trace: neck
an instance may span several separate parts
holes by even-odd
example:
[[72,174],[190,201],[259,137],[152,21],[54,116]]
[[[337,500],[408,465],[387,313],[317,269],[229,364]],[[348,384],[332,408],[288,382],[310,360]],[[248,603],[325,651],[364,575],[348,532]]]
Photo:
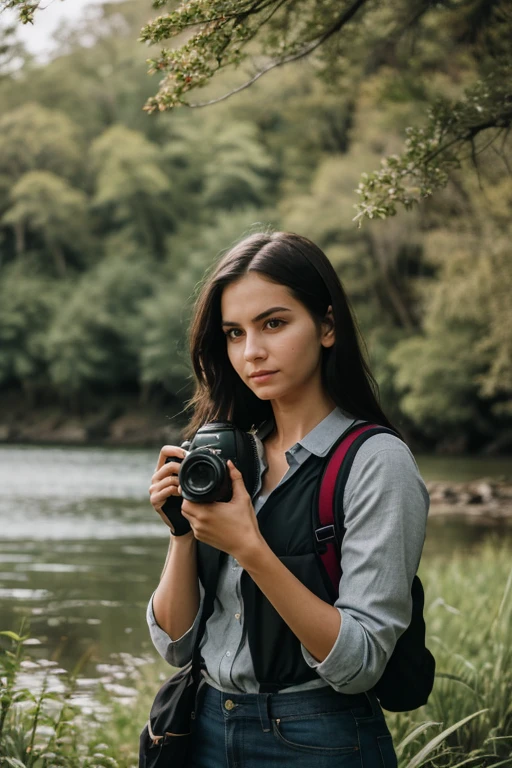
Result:
[[275,427],[268,440],[277,451],[283,452],[287,450],[306,435],[330,413],[336,407],[336,403],[325,394],[315,398],[309,397],[295,402],[288,400],[287,402],[271,401],[274,417]]

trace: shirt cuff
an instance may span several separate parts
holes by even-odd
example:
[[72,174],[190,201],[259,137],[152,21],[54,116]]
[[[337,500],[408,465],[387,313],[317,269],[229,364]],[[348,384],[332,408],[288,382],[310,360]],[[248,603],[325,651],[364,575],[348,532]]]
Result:
[[149,629],[151,639],[159,655],[172,666],[177,667],[183,667],[191,661],[202,609],[203,599],[201,598],[200,605],[192,626],[180,638],[173,640],[158,624],[155,617],[153,609],[153,594],[148,602],[146,617]]
[[376,641],[371,639],[364,627],[352,616],[344,610],[337,608],[341,617],[341,626],[335,642],[330,652],[322,662],[317,661],[301,644],[302,653],[306,662],[323,679],[337,691],[352,694],[363,692],[371,689],[380,678],[384,670],[386,662],[385,653]]

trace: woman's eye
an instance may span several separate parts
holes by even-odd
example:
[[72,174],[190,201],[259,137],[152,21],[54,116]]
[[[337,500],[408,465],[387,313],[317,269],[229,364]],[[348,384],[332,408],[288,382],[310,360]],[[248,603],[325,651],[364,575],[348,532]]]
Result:
[[[279,318],[269,318],[265,323],[264,327],[269,325],[271,323],[278,323],[269,329],[273,330],[287,323]],[[241,337],[237,335],[232,335],[237,331],[242,330],[237,328],[232,328],[225,332],[226,338],[233,340]]]
[[[274,323],[283,324],[284,321],[281,320],[277,318],[271,318],[267,321],[267,325],[269,323]],[[278,327],[280,326],[275,326]]]

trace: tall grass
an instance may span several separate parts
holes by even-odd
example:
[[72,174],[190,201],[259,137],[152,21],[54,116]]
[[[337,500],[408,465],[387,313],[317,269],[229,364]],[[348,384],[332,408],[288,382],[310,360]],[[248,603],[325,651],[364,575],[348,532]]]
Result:
[[[412,713],[386,714],[399,757],[400,768],[460,768],[495,768],[512,764],[512,559],[510,550],[495,541],[484,544],[477,554],[454,553],[451,557],[429,557],[422,565],[420,573],[425,586],[428,644],[436,656],[437,672],[434,690],[426,706]],[[72,768],[135,768],[137,764],[138,737],[161,679],[163,667],[159,664],[143,666],[136,672],[138,695],[129,705],[116,702],[105,691],[98,710],[87,717],[71,702],[77,679],[67,675],[63,691],[55,692],[42,685],[37,693],[16,685],[26,650],[26,636],[4,631],[4,641],[11,645],[0,654],[0,766],[15,768],[51,768],[56,765]]]
[[[420,572],[426,592],[427,641],[436,658],[436,679],[434,689],[427,705],[411,713],[387,715],[387,719],[400,755],[400,765],[412,768],[420,764],[453,767],[463,764],[480,768],[498,765],[512,765],[512,552],[495,539],[486,541],[475,555],[456,552],[450,557],[431,557],[423,563]],[[424,756],[429,759],[424,763],[415,761],[415,756],[440,733],[464,719],[468,720],[445,736],[432,752]],[[416,727],[416,735],[406,742],[407,735],[413,734]]]

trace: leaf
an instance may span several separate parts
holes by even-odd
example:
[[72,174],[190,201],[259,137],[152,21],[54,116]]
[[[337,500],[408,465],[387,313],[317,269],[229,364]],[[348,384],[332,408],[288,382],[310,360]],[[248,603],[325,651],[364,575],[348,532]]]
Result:
[[23,638],[22,639],[19,635],[12,631],[6,630],[2,631],[0,631],[0,635],[6,636],[13,640],[17,642],[21,642]]
[[417,753],[407,765],[406,768],[417,768],[425,759],[433,751],[442,743],[445,738],[466,723],[478,716],[488,711],[488,707],[464,718],[453,725],[446,729],[440,734],[435,737]]
[[430,727],[436,725],[442,725],[442,723],[433,721],[429,721],[422,723],[418,726],[410,733],[404,738],[396,748],[397,755],[400,755],[406,746],[413,741],[422,733]]
[[491,758],[496,756],[491,754],[489,755],[479,754],[468,758],[462,761],[453,766],[450,766],[450,768],[459,768],[472,762],[476,760],[483,760],[486,758]]
[[12,766],[12,768],[26,768],[26,764],[16,758],[6,757],[4,757],[3,760],[6,764]]

